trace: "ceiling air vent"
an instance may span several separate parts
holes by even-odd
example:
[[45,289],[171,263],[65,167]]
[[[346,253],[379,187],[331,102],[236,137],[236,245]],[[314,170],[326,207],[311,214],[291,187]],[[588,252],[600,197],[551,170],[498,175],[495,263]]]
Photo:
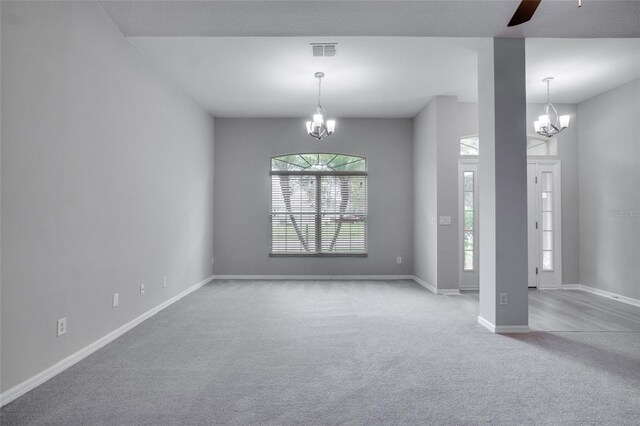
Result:
[[311,43],[313,56],[316,57],[330,57],[336,55],[336,49],[337,43]]

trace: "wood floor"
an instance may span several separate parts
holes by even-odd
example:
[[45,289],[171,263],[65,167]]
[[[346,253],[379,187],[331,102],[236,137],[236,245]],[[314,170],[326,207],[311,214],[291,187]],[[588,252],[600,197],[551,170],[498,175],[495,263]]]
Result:
[[[532,331],[567,331],[584,332],[588,331],[619,332],[640,332],[640,308],[632,305],[579,290],[543,290],[529,289],[529,326]],[[467,301],[477,303],[478,297],[478,291],[472,292],[463,292],[463,296],[471,299]]]
[[640,307],[635,306],[582,291],[578,290],[529,290],[529,322],[531,330],[546,331],[633,331],[640,332]]

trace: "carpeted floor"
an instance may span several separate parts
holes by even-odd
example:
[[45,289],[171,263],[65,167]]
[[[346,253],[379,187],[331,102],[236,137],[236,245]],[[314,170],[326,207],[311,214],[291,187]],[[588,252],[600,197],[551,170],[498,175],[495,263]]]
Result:
[[495,336],[476,323],[477,304],[471,296],[438,297],[411,281],[306,282],[298,281],[219,281],[206,286],[163,311],[83,361],[2,409],[1,425],[293,425],[381,424],[524,425],[636,425],[640,423],[640,333],[636,332],[534,332],[527,335]]

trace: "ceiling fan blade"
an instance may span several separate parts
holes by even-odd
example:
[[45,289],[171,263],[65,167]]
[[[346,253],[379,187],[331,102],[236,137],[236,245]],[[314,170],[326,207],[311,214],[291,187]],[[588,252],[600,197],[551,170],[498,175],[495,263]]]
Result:
[[522,0],[516,11],[508,24],[508,27],[516,26],[526,22],[530,20],[535,12],[541,1],[542,0]]

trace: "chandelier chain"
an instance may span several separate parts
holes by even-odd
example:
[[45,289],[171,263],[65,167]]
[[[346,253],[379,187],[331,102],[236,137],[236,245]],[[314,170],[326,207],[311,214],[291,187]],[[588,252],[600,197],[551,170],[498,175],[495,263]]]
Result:
[[550,80],[548,80],[546,81],[547,85],[547,104],[550,103]]

